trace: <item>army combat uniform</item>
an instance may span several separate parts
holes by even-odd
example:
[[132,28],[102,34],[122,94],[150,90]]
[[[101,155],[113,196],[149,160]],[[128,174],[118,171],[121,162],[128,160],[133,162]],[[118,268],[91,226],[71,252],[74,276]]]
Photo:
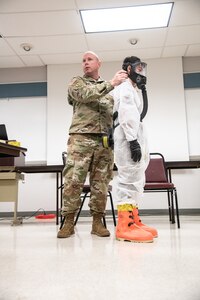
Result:
[[76,77],[72,79],[68,89],[68,103],[73,106],[73,114],[72,123],[69,130],[69,136],[67,148],[67,157],[66,164],[63,171],[64,181],[63,200],[62,215],[65,216],[76,212],[81,204],[80,196],[89,170],[89,182],[91,190],[91,195],[89,204],[91,215],[98,214],[103,216],[105,211],[108,185],[112,178],[113,166],[113,154],[111,148],[104,148],[102,144],[102,135],[108,132],[109,128],[112,127],[113,99],[109,94],[113,88],[110,82],[105,82],[100,77],[97,81],[84,75],[83,77]]

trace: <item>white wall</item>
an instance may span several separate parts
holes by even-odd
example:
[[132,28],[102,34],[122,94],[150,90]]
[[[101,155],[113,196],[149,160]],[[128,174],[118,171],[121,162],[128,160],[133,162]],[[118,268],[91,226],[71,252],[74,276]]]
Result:
[[[161,152],[165,155],[167,160],[186,160],[189,158],[187,133],[183,80],[182,58],[171,58],[169,59],[157,59],[148,61],[148,74],[147,89],[149,101],[149,110],[145,122],[148,130],[150,149],[152,152],[156,150]],[[67,104],[67,85],[72,77],[78,74],[82,74],[80,65],[51,66],[48,67],[48,93],[47,116],[47,160],[48,164],[55,164],[62,160],[60,153],[65,149],[67,135],[71,120],[72,112],[72,107]],[[121,62],[116,62],[112,63],[103,63],[101,74],[103,78],[107,80],[111,79],[115,72],[121,68]],[[179,151],[177,151],[177,141],[178,143]]]
[[28,98],[20,98],[0,99],[0,124],[6,124],[7,133],[10,140],[14,139],[20,142],[22,147],[29,149],[26,153],[26,161],[38,161],[36,162],[46,161],[46,115],[47,97],[30,97]]
[[68,136],[68,130],[71,122],[72,114],[72,106],[69,105],[67,99],[67,88],[69,82],[71,78],[77,74],[81,74],[80,65],[75,64],[73,65],[64,65],[48,66],[47,72],[48,86],[48,93],[47,116],[47,164],[57,164],[62,163],[61,153],[66,150],[66,143]]
[[184,94],[182,62],[181,58],[171,58],[169,59],[155,60],[148,62],[148,81],[149,109],[146,121],[149,137],[150,152],[162,152],[167,160],[188,160],[189,157],[188,146],[186,117]]
[[[188,160],[189,156],[186,111],[183,83],[182,58],[167,58],[165,59],[156,59],[147,61],[148,65],[148,78],[147,89],[149,101],[149,109],[145,121],[148,132],[150,148],[150,152],[162,152],[165,156],[167,160]],[[46,127],[47,131],[46,140],[46,147],[47,151],[46,158],[48,164],[62,164],[61,154],[66,148],[67,137],[72,115],[72,107],[67,104],[67,86],[71,78],[74,76],[83,74],[79,64],[68,65],[55,65],[48,66],[47,71],[48,89],[46,119]],[[42,207],[46,210],[55,210],[56,195],[55,186],[55,175],[51,174],[25,174],[25,184],[20,183],[19,190],[19,211],[33,211]],[[177,186],[180,208],[199,208],[200,188],[199,182],[200,174],[199,170],[177,170],[173,172],[173,180]],[[141,208],[146,209],[167,209],[167,199],[165,194],[155,194],[145,194],[144,199],[141,204]],[[109,80],[117,70],[121,68],[121,62],[114,62],[112,63],[103,63],[101,70],[101,74],[104,79]],[[0,211],[12,211],[13,205],[9,203],[0,203]],[[84,208],[87,209],[87,203]]]
[[189,89],[185,91],[185,93],[187,113],[186,117],[188,126],[188,138],[189,150],[190,156],[200,156],[200,140],[199,136],[200,128],[200,89],[196,88],[197,89]]

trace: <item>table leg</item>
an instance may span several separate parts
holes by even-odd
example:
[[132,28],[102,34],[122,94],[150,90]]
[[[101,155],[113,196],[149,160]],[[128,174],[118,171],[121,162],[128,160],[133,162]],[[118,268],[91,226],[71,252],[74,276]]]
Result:
[[59,172],[57,172],[56,175],[56,225],[60,224],[59,223]]
[[[62,172],[60,172],[60,207],[62,210],[62,195],[63,185],[63,181]],[[62,219],[63,219],[61,214],[60,217],[60,221],[62,224]]]

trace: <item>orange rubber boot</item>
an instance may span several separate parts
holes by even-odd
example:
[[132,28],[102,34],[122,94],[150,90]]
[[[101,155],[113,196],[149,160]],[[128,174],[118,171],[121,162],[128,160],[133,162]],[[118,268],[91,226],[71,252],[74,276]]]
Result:
[[158,233],[156,229],[152,227],[146,226],[148,225],[143,224],[139,216],[138,208],[136,207],[132,209],[134,210],[133,211],[134,221],[136,225],[146,231],[151,233],[154,238],[158,237]]
[[[125,211],[118,209],[118,222],[116,228],[116,239],[122,241],[126,241],[142,243],[153,242],[153,237],[151,233],[144,230],[134,224],[133,215],[132,210],[128,211]],[[121,207],[124,205],[120,205],[117,207]]]

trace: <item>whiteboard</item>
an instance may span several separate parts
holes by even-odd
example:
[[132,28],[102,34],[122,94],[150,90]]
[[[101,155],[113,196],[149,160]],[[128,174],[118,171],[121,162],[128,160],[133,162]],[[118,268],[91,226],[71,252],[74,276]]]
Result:
[[0,99],[0,123],[6,125],[8,137],[9,139],[13,139],[21,142],[21,147],[27,148],[26,157],[26,162],[32,161],[41,162],[46,161],[46,130],[47,132],[46,125],[46,115],[47,97],[31,97],[29,98],[20,98]]
[[189,152],[190,156],[200,156],[200,138],[199,134],[200,130],[200,89],[185,89],[186,112],[187,124],[188,134]]

